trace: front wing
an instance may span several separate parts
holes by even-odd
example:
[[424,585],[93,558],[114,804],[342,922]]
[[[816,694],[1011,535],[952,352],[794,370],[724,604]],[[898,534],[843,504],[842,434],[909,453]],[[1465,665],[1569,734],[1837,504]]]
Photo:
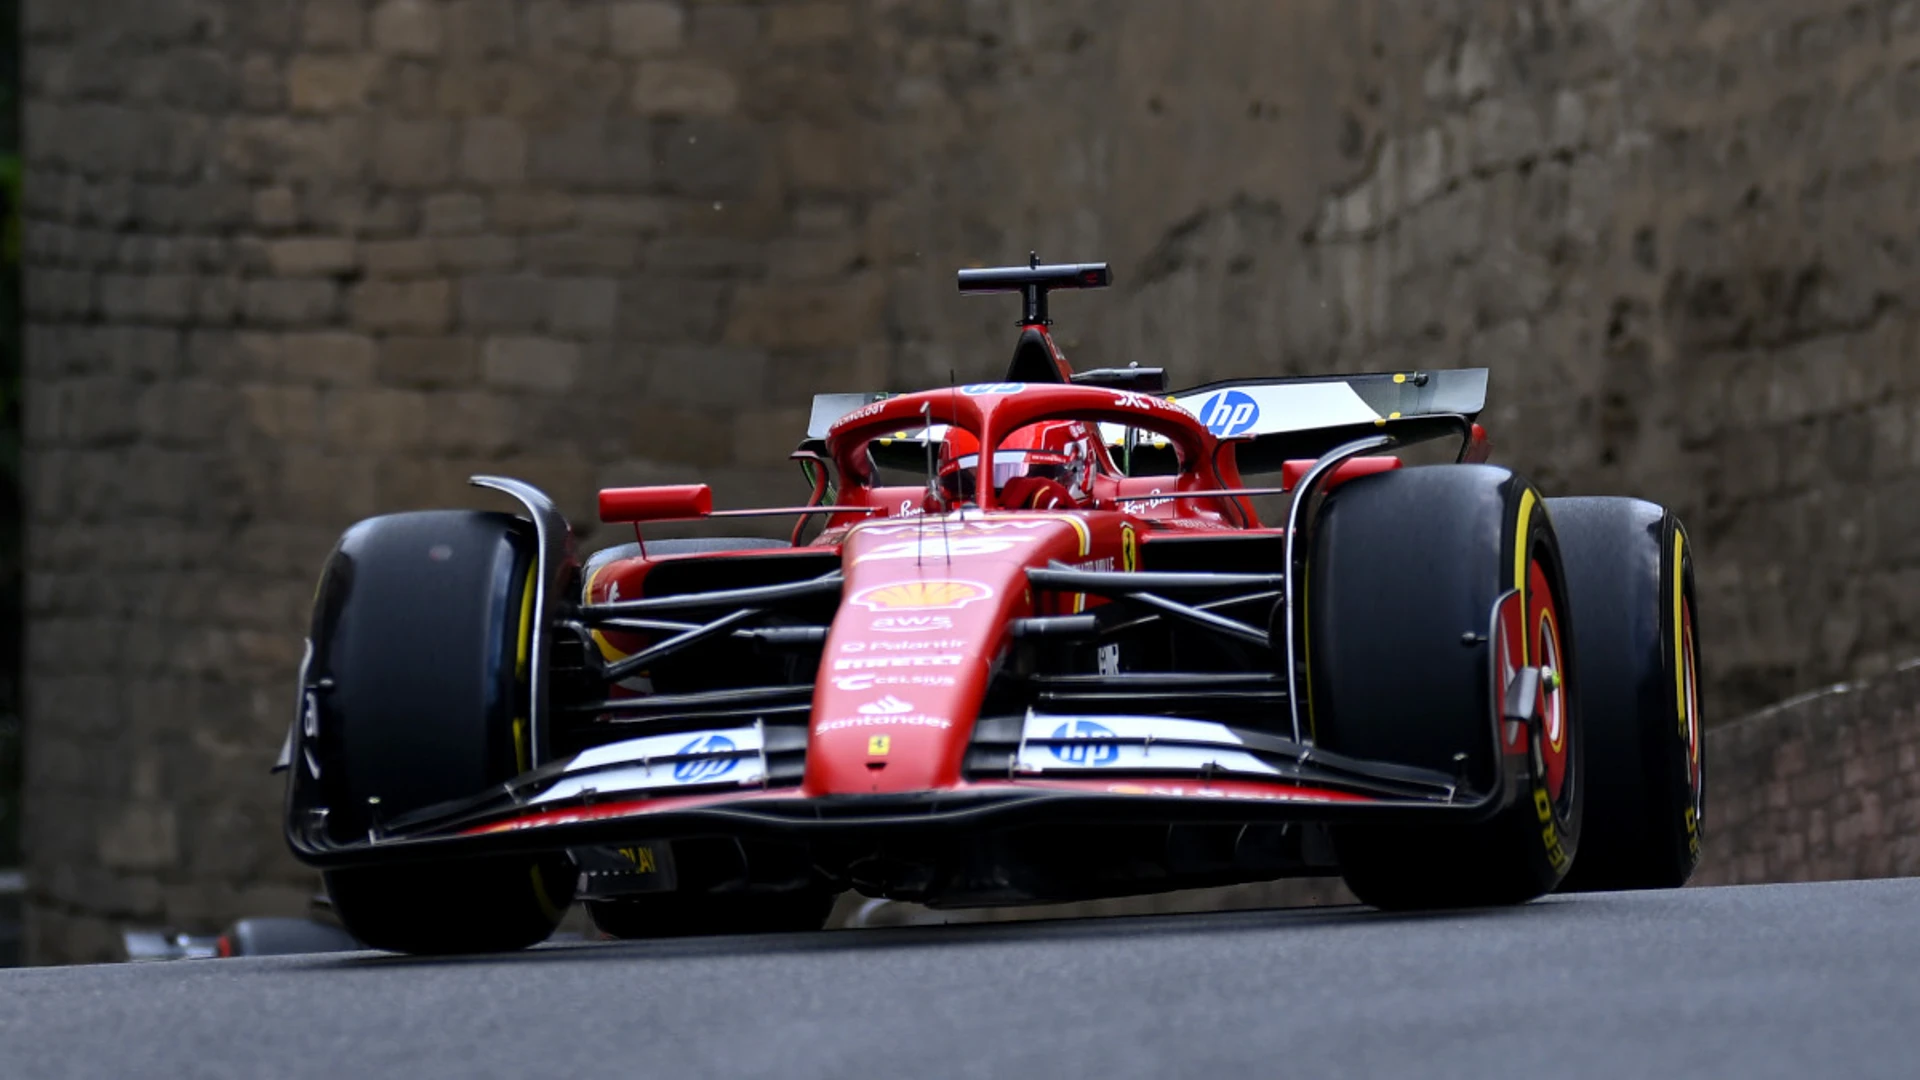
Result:
[[[633,739],[594,748],[531,772],[486,793],[401,816],[346,844],[328,837],[323,812],[290,815],[287,838],[303,861],[322,867],[599,846],[714,835],[836,840],[989,829],[1036,823],[1137,824],[1184,822],[1368,821],[1411,818],[1468,823],[1492,815],[1520,794],[1525,774],[1506,754],[1495,753],[1502,770],[1491,782],[1473,786],[1466,779],[1396,764],[1347,758],[1272,735],[1213,722],[1154,716],[1044,714],[1030,711],[1025,716],[987,717],[977,722],[963,781],[949,788],[903,795],[809,797],[798,787],[806,739],[804,726],[761,724]],[[1488,725],[1497,751],[1500,725]]]

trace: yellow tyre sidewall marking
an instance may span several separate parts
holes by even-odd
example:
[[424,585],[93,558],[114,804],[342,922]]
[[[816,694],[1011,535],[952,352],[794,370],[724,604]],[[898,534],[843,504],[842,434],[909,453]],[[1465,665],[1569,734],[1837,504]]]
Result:
[[[1530,556],[1529,532],[1533,510],[1538,498],[1529,486],[1523,490],[1516,518],[1514,561],[1514,587],[1519,590],[1523,613],[1531,610],[1528,595]],[[1537,819],[1541,826],[1540,835],[1550,866],[1556,871],[1562,871],[1569,861],[1556,825],[1553,800],[1546,788],[1546,776],[1533,777],[1532,799]],[[1522,653],[1522,666],[1532,664],[1531,647],[1532,626],[1523,614]]]
[[[1528,541],[1531,517],[1537,498],[1533,490],[1529,487],[1523,490],[1517,514],[1514,544],[1514,587],[1520,592],[1524,626],[1524,613],[1529,610],[1529,599],[1527,595],[1530,548]],[[1522,634],[1522,666],[1531,664],[1531,646],[1529,634]]]
[[[530,657],[532,620],[536,565],[529,565],[523,585],[516,656],[516,680],[526,681]],[[520,772],[525,773],[530,767],[530,749],[528,745],[527,723],[524,717],[516,716],[512,722],[516,764]]]
[[1687,621],[1684,566],[1685,534],[1676,527],[1673,544],[1672,593],[1674,660],[1678,730],[1686,757],[1684,764],[1690,798],[1683,812],[1683,826],[1687,835],[1690,854],[1697,860],[1700,852],[1700,816],[1696,810],[1698,792],[1694,790],[1699,738],[1695,705],[1697,698],[1690,690],[1688,654],[1690,644],[1695,648]]
[[533,888],[533,897],[543,916],[557,923],[562,919],[563,913],[553,899],[546,885],[540,864],[536,863],[529,868],[531,881]]
[[1676,706],[1682,737],[1689,737],[1690,715],[1686,671],[1686,642],[1684,604],[1684,534],[1676,529],[1674,539],[1672,571],[1673,584],[1672,597],[1674,656],[1676,687]]

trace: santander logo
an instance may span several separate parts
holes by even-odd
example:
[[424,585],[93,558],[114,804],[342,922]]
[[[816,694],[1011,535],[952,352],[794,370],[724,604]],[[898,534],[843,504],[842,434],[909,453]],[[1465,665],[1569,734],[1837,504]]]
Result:
[[941,729],[952,727],[949,718],[921,714],[912,703],[891,694],[886,695],[857,707],[857,714],[830,720],[817,724],[814,729],[816,735],[846,729],[917,727]]

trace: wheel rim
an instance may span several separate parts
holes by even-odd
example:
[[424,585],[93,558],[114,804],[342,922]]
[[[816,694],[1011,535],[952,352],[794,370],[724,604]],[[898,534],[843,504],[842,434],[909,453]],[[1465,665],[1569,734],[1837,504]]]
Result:
[[1540,719],[1540,754],[1545,773],[1543,779],[1549,795],[1563,819],[1572,803],[1573,793],[1569,766],[1574,749],[1567,705],[1569,697],[1563,661],[1564,654],[1558,612],[1544,564],[1536,556],[1529,566],[1527,608],[1528,657],[1543,675],[1535,706]]
[[1577,739],[1572,729],[1571,696],[1564,665],[1565,649],[1558,609],[1545,563],[1536,555],[1527,564],[1525,592],[1497,622],[1496,702],[1506,702],[1507,692],[1523,666],[1534,666],[1542,675],[1533,705],[1539,734],[1537,741],[1529,735],[1533,729],[1519,724],[1508,725],[1505,740],[1506,753],[1528,755],[1530,768],[1545,792],[1560,825],[1569,821],[1576,797],[1573,761]]

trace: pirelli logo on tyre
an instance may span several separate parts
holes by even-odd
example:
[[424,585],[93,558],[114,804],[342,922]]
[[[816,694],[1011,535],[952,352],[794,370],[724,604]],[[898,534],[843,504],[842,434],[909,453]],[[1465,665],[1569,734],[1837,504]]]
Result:
[[1562,844],[1555,824],[1552,800],[1544,786],[1535,785],[1532,796],[1537,818],[1541,825],[1541,835],[1550,865],[1556,870],[1562,870],[1570,860]]

